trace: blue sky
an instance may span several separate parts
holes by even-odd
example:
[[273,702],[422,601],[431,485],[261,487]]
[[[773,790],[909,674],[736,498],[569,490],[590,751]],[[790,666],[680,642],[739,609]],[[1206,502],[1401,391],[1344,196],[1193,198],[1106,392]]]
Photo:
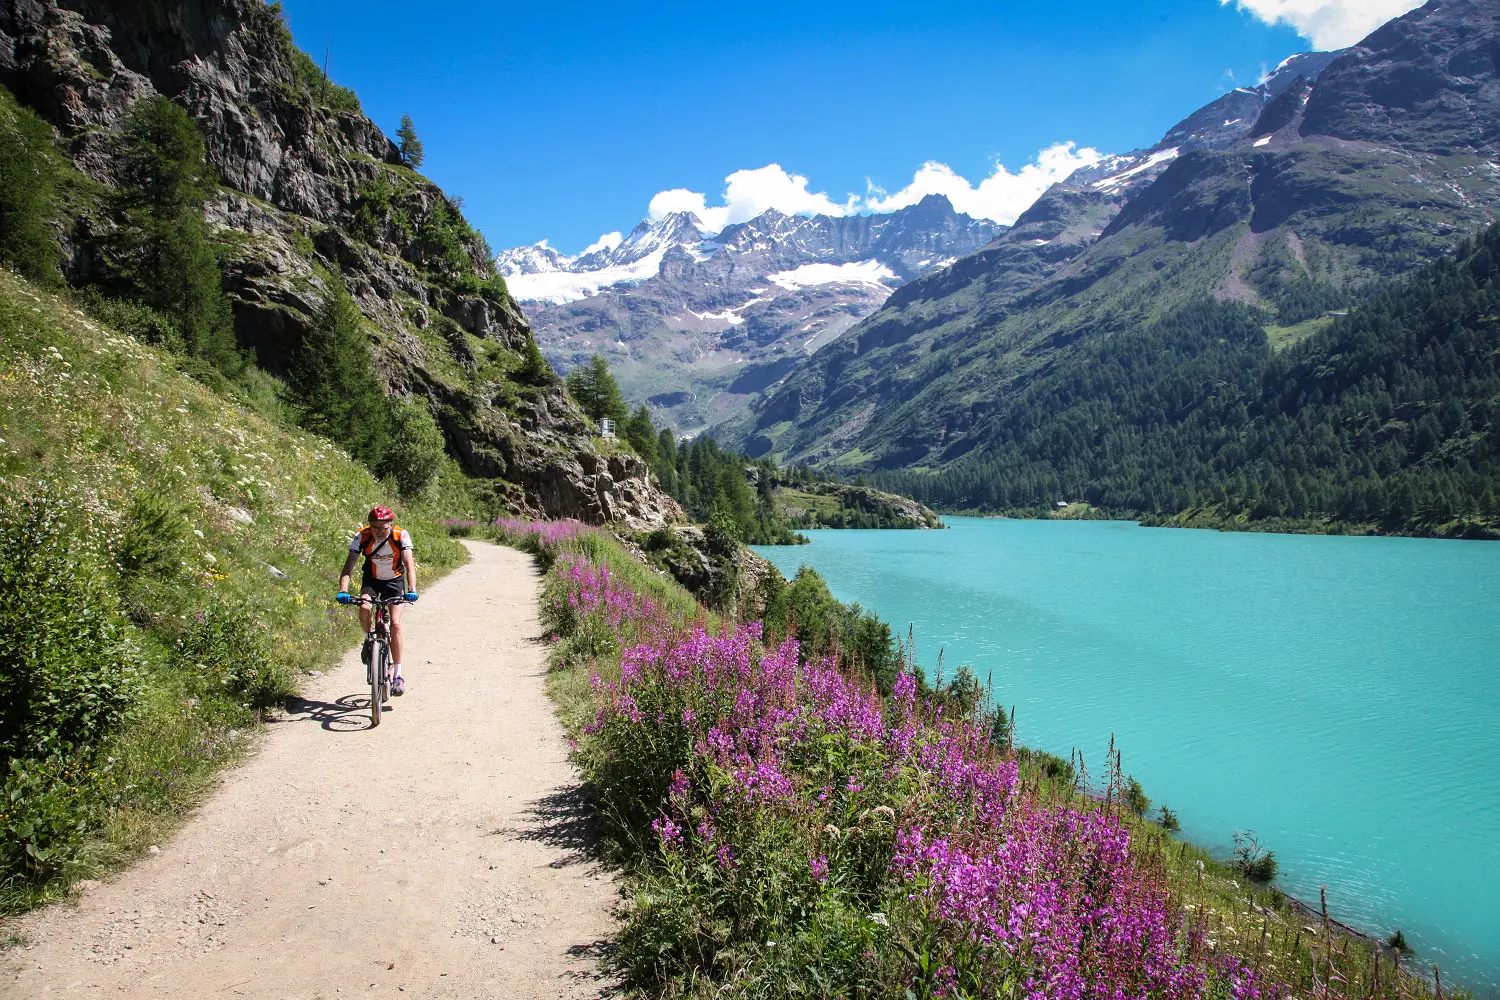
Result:
[[[497,249],[544,240],[573,253],[609,230],[628,230],[653,205],[665,208],[722,204],[728,176],[777,164],[783,169],[740,175],[732,205],[716,212],[720,223],[766,205],[814,211],[826,201],[850,210],[869,207],[869,186],[900,193],[927,162],[939,163],[977,187],[1002,164],[1006,173],[969,202],[1000,218],[1089,149],[1110,154],[1153,144],[1173,123],[1236,84],[1248,84],[1288,55],[1365,31],[1328,18],[1364,18],[1370,4],[1409,9],[1413,0],[1061,0],[1053,2],[896,3],[628,4],[462,2],[422,5],[385,0],[285,0],[286,17],[298,43],[320,61],[328,44],[330,76],[357,91],[369,116],[393,134],[402,113],[411,113],[427,151],[423,172],[464,201],[466,213]],[[1278,12],[1295,20],[1308,35],[1287,24],[1267,25]],[[1045,168],[1023,169],[1050,148]]]

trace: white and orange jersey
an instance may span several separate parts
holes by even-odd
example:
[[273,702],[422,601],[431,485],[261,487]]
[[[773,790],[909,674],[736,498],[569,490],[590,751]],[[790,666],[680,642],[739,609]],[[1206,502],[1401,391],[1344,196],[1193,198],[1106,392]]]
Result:
[[404,575],[402,553],[413,550],[410,534],[397,525],[393,525],[389,536],[383,541],[376,541],[371,527],[367,525],[350,540],[349,552],[365,556],[365,569],[377,580],[394,580]]

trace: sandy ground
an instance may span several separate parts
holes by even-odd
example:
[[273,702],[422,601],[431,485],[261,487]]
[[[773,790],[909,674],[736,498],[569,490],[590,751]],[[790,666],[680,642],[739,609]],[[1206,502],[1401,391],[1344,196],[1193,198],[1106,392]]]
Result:
[[543,689],[544,659],[536,616],[538,576],[528,557],[501,547],[474,543],[471,562],[428,589],[408,616],[407,694],[370,730],[363,667],[353,652],[330,675],[311,679],[304,699],[265,736],[252,758],[231,773],[175,837],[129,872],[5,927],[29,943],[4,953],[0,997],[59,996],[325,998],[353,996],[528,998],[594,997],[610,987],[597,970],[598,947],[611,931],[615,883],[590,859],[564,736]]

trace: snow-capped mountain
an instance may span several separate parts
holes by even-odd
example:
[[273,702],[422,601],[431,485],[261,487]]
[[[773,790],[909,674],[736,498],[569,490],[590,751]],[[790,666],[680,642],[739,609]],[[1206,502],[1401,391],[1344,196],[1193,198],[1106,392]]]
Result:
[[631,402],[647,402],[681,431],[693,431],[737,411],[806,356],[879,307],[893,289],[982,248],[1005,228],[956,213],[946,198],[933,196],[891,214],[843,217],[787,215],[775,210],[711,234],[691,212],[641,222],[626,237],[608,236],[573,258],[542,244],[498,253],[497,265],[527,315],[546,356],[565,372],[595,352],[607,354]]
[[1235,88],[1178,123],[1155,146],[1126,154],[1106,157],[1096,164],[1077,171],[1064,182],[1069,185],[1087,186],[1108,194],[1124,194],[1144,187],[1162,173],[1171,162],[1183,154],[1201,149],[1222,149],[1238,141],[1254,127],[1266,105],[1298,82],[1313,83],[1339,52],[1312,52],[1290,56],[1254,87]]
[[644,220],[623,240],[606,236],[576,257],[564,256],[544,243],[499,252],[496,261],[501,274],[505,277],[512,295],[519,301],[531,303],[560,304],[589,296],[609,287],[636,285],[656,275],[667,253],[679,247],[695,259],[711,256],[719,247],[707,239],[700,220],[691,213],[682,212],[669,214],[655,223]]

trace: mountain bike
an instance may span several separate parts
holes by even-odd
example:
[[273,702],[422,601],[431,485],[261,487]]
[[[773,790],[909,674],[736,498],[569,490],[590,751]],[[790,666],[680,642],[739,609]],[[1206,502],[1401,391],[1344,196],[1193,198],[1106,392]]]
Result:
[[361,596],[352,601],[351,606],[370,606],[373,610],[372,625],[364,640],[361,657],[366,666],[367,678],[371,693],[371,718],[372,728],[380,724],[384,703],[388,700],[392,681],[392,664],[389,645],[390,637],[390,606],[407,603],[404,597],[385,598]]

